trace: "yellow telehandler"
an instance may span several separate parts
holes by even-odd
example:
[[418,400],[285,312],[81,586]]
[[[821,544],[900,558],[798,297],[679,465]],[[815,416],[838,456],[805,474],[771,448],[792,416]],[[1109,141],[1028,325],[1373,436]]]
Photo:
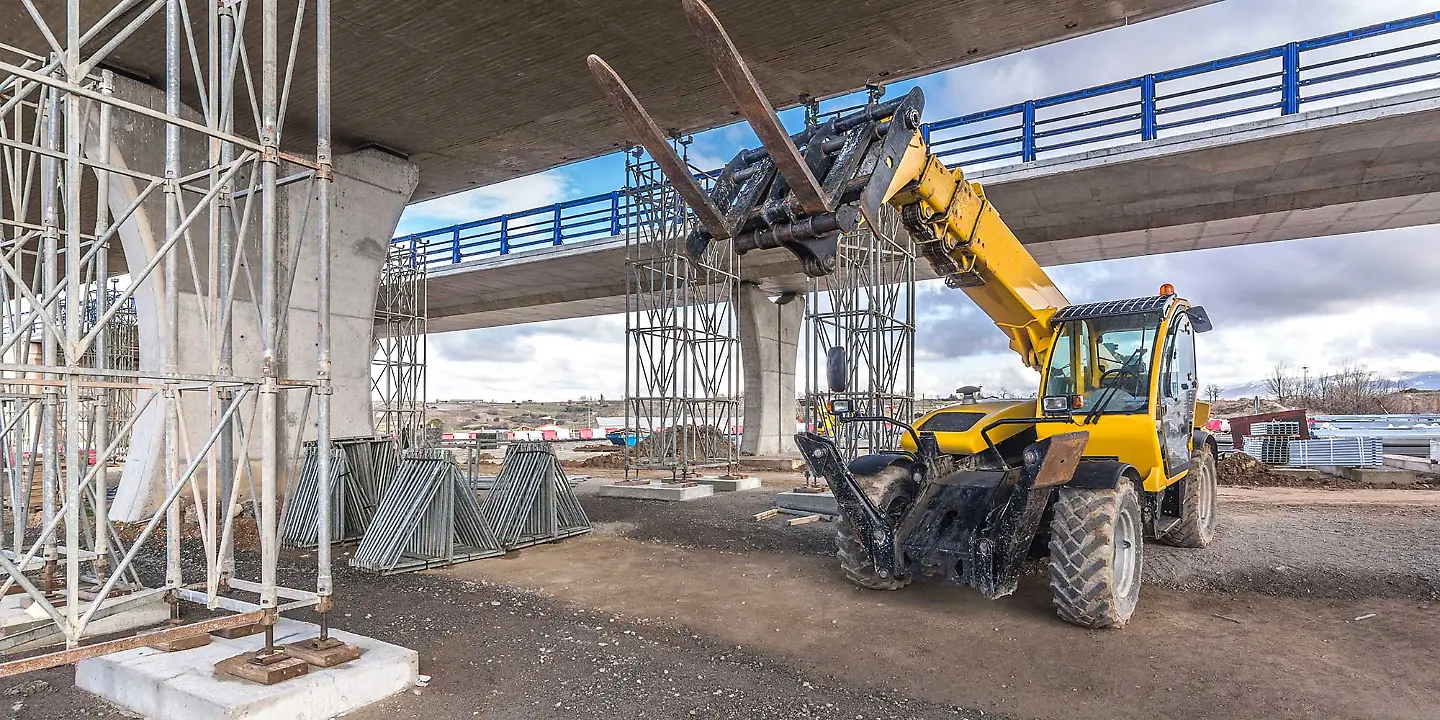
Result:
[[[1022,564],[1031,555],[1048,553],[1051,595],[1060,618],[1088,628],[1121,627],[1130,619],[1138,601],[1145,536],[1183,547],[1205,547],[1214,537],[1216,517],[1216,443],[1203,428],[1210,408],[1198,399],[1195,335],[1212,327],[1207,315],[1163,284],[1154,296],[1072,305],[1001,219],[981,189],[930,151],[920,127],[924,98],[920,89],[788,135],[714,13],[699,0],[682,0],[690,24],[763,147],[739,152],[705,192],[618,75],[599,56],[589,56],[591,71],[622,117],[686,201],[698,220],[686,246],[697,257],[714,240],[730,240],[737,252],[784,247],[812,277],[834,272],[839,234],[875,220],[883,205],[895,208],[920,253],[949,286],[965,292],[996,324],[1025,364],[1042,375],[1036,399],[966,403],[936,410],[914,421],[866,415],[844,398],[831,401],[831,413],[838,422],[887,421],[904,431],[900,449],[844,460],[831,438],[812,432],[797,433],[796,444],[814,473],[826,479],[838,500],[837,551],[845,577],[861,587],[894,591],[921,577],[974,588],[990,599],[1013,593]],[[845,391],[846,348],[834,347],[826,355],[831,391]]]

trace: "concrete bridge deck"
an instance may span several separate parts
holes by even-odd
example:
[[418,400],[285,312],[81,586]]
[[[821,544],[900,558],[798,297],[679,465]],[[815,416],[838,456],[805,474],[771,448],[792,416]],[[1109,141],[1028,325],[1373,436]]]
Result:
[[[1440,223],[1440,92],[1427,91],[1283,116],[1169,138],[973,173],[1009,224],[1043,264],[1049,265]],[[432,268],[429,280],[429,330],[439,332],[623,312],[625,288],[623,238],[614,237],[572,245],[546,248]],[[772,293],[803,289],[804,276],[785,252],[776,250],[745,255],[741,274]],[[923,261],[917,265],[918,277],[933,278]]]
[[[690,132],[732,122],[731,105],[715,72],[697,49],[678,0],[556,0],[544,3],[455,0],[333,0],[333,111],[337,153],[373,143],[400,152],[420,169],[415,201],[486,185],[610,152],[629,137],[595,86],[583,60],[588,53],[600,53],[619,69],[664,127]],[[826,0],[714,0],[714,10],[750,60],[759,80],[778,105],[793,106],[803,92],[822,98],[849,92],[872,80],[884,82],[917,76],[1206,4],[1212,0],[922,0],[836,3]],[[149,22],[108,61],[127,75],[159,86],[164,78],[164,22]],[[38,51],[49,46],[19,3],[7,3],[13,9],[0,19],[0,43]],[[313,138],[314,97],[298,92],[292,99],[284,131],[292,138]],[[34,0],[41,16],[53,26],[65,17],[64,0]],[[115,2],[82,2],[83,27],[91,26]],[[296,79],[306,88],[314,81],[314,57],[299,54]],[[245,34],[251,47],[260,48],[259,7],[246,19]],[[297,3],[281,2],[279,25],[287,39]],[[249,135],[249,113],[238,114],[239,133]],[[313,11],[303,32],[313,34]]]

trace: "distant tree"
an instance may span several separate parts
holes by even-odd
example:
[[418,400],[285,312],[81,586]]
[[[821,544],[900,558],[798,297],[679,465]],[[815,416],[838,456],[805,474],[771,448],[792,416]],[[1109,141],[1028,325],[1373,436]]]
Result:
[[1224,389],[1213,383],[1207,386],[1205,390],[1205,395],[1210,403],[1213,404],[1217,402]]
[[1347,363],[1336,372],[1320,376],[1314,381],[1315,393],[1309,404],[1313,409],[1328,413],[1345,414],[1383,413],[1391,410],[1385,404],[1389,396],[1398,389],[1394,381],[1378,376],[1363,365]]
[[1267,391],[1278,403],[1283,404],[1295,394],[1297,381],[1295,377],[1287,373],[1287,367],[1284,360],[1276,363],[1271,372],[1265,381]]

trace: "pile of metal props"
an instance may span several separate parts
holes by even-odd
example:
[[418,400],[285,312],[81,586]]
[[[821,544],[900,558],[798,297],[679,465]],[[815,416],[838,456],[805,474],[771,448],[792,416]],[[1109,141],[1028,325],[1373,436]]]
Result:
[[481,509],[483,518],[505,549],[510,550],[560,539],[589,532],[591,525],[577,499],[553,449],[546,442],[516,442],[509,447],[493,486]]
[[[378,507],[381,495],[396,471],[400,457],[393,441],[381,438],[350,438],[332,440],[331,481],[331,537],[337,541],[348,541],[360,538],[368,527]],[[295,489],[285,507],[282,528],[282,542],[289,547],[313,548],[318,542],[318,458],[315,442],[305,443],[301,468]]]
[[414,571],[503,554],[504,550],[484,523],[475,495],[460,472],[450,451],[439,448],[418,448],[405,451],[393,478],[383,494],[371,521],[350,561],[350,565],[364,571],[385,574]]

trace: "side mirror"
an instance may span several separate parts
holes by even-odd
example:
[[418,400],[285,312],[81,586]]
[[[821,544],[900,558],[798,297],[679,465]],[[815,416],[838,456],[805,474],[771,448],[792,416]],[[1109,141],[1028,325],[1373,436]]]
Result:
[[1203,306],[1193,306],[1185,310],[1191,321],[1193,330],[1197,333],[1203,333],[1212,330],[1213,326]]
[[844,346],[833,346],[827,350],[826,365],[827,384],[831,392],[845,392],[848,388],[848,364]]

